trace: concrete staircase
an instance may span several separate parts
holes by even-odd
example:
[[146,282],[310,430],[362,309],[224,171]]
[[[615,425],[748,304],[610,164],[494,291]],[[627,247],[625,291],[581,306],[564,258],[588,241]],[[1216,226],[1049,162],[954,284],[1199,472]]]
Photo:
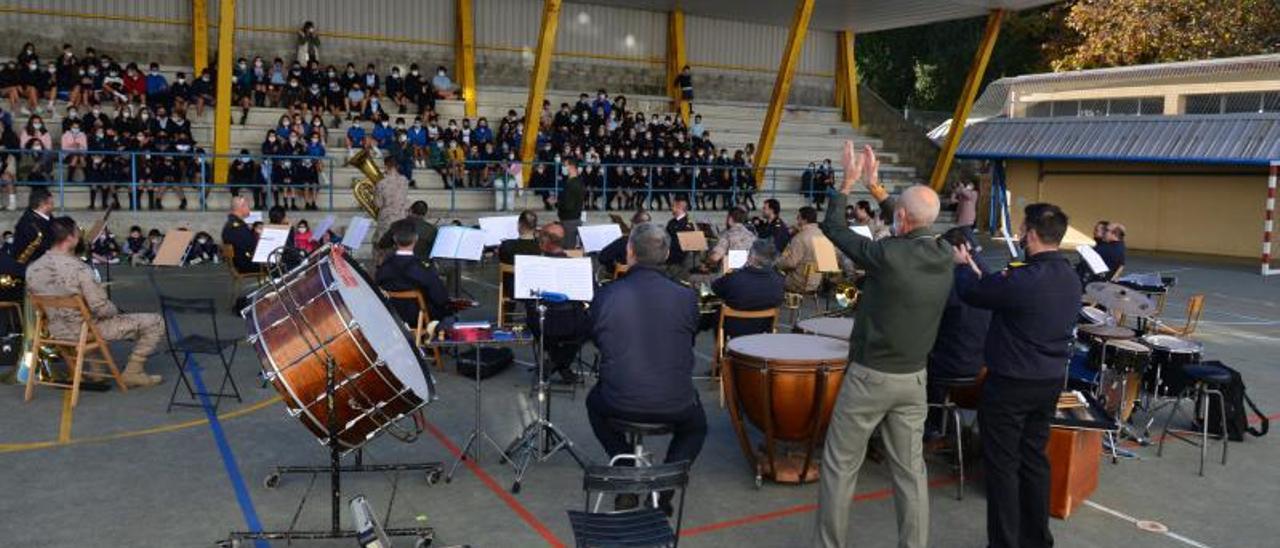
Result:
[[[763,197],[778,197],[786,210],[793,210],[806,202],[799,194],[801,173],[808,162],[829,158],[838,164],[843,142],[851,139],[859,146],[867,144],[880,149],[882,142],[855,131],[840,119],[838,111],[830,108],[798,107],[788,109],[781,124],[769,167],[778,169],[765,176]],[[763,104],[707,101],[694,103],[716,145],[734,151],[757,140],[766,108]],[[410,191],[413,199],[427,199],[435,208],[459,211],[476,211],[494,209],[493,190],[474,190],[444,191],[441,178],[432,170],[414,170],[418,188]],[[344,120],[340,128],[328,128],[328,166],[332,166],[333,208],[341,210],[354,210],[356,206],[347,188],[362,175],[356,169],[343,166],[347,152],[343,146],[343,138],[349,123]],[[233,107],[231,153],[244,149],[257,154],[267,131],[275,127],[286,110],[274,108],[252,108],[244,124],[239,124],[240,110]],[[491,126],[509,110],[523,111],[526,90],[515,88],[485,87],[478,90],[478,115],[491,119]],[[914,168],[895,165],[898,155],[880,150],[883,178],[892,188],[910,183],[915,174]],[[193,137],[205,150],[211,150],[213,141],[213,109],[209,108],[200,118],[190,109]],[[666,97],[627,95],[628,107],[633,112],[668,114],[669,105]],[[88,190],[68,185],[58,199],[67,209],[80,209],[88,205]],[[464,107],[461,101],[438,101],[437,111],[444,126],[448,120],[464,118]],[[60,103],[53,114],[45,113],[44,119],[56,142],[61,133],[61,120],[66,106]],[[575,103],[578,92],[551,90],[546,97],[556,108],[562,102]],[[211,210],[224,210],[229,200],[224,192],[213,192],[204,205]],[[541,206],[540,201],[528,195],[506,200],[512,209]],[[171,80],[174,73],[188,70],[180,67],[165,67]],[[324,188],[321,205],[329,206],[328,188]],[[25,123],[25,117],[15,113],[15,124]],[[168,207],[176,207],[176,201],[170,197]],[[191,207],[199,207],[193,199]]]

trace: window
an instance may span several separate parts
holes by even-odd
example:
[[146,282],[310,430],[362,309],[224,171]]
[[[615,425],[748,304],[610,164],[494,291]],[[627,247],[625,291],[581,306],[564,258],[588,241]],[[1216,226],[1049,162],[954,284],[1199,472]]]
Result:
[[1135,115],[1139,114],[1140,100],[1136,98],[1128,98],[1124,99],[1113,99],[1109,101],[1107,112],[1107,116],[1118,116]]
[[1186,96],[1186,113],[1191,115],[1272,112],[1280,112],[1280,92],[1242,92],[1238,93],[1204,94]]
[[[1147,115],[1162,115],[1164,108],[1164,97],[1139,97],[1132,98],[1069,100],[1031,103],[1027,108],[1026,117],[1031,118],[1056,117],[1091,117]],[[1280,105],[1280,97],[1275,100]]]
[[1280,92],[1269,92],[1264,94],[1263,101],[1263,112],[1280,112]]
[[1234,93],[1224,95],[1224,104],[1223,109],[1225,113],[1256,113],[1262,111],[1262,93]]
[[1140,105],[1140,115],[1159,115],[1164,114],[1164,98],[1160,97],[1147,97],[1139,99]]
[[1038,102],[1030,105],[1027,110],[1026,117],[1039,118],[1050,117],[1052,112],[1052,102]]
[[1208,94],[1206,95],[1190,95],[1186,96],[1186,104],[1185,108],[1186,114],[1191,115],[1221,114],[1222,110],[1222,94]]
[[1079,110],[1079,102],[1075,101],[1057,101],[1053,103],[1053,108],[1052,117],[1073,117],[1078,116]]

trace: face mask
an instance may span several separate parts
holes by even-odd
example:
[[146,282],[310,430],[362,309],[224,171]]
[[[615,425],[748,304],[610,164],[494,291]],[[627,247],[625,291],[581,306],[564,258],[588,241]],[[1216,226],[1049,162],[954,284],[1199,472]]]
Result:
[[420,71],[415,70],[411,70],[413,71],[410,71],[410,74],[414,76],[418,76],[419,72]]
[[43,129],[43,124],[39,122],[36,122],[32,124],[33,128],[37,130]]
[[326,76],[333,77],[337,74],[333,71],[328,71]]
[[69,110],[68,113],[68,117],[70,117],[74,118],[79,116],[77,111],[73,110]]
[[243,163],[249,163],[251,160],[251,158],[247,156],[243,156],[245,157],[241,157],[240,160]]
[[185,77],[178,77],[177,79],[177,83],[180,84],[185,84]]
[[7,237],[6,237],[4,241],[8,244],[12,244],[14,240],[15,239],[11,236]]
[[309,230],[307,226],[303,225],[299,225],[298,229],[302,232],[306,232]]
[[207,239],[204,238],[200,238],[196,240],[198,244],[203,245],[207,243]]

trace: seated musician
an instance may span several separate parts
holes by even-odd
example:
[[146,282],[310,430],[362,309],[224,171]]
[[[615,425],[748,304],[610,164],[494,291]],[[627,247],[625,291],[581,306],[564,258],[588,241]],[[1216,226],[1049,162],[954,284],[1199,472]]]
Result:
[[[526,321],[528,330],[536,337],[542,337],[543,348],[550,362],[543,369],[543,374],[548,377],[553,373],[558,374],[562,382],[569,384],[578,382],[578,375],[573,371],[572,366],[589,334],[589,319],[584,302],[546,302],[545,334],[540,331],[539,314],[534,300],[526,300]],[[541,227],[538,240],[542,257],[568,257],[564,249],[565,229],[561,223],[553,222]]]
[[406,225],[412,227],[418,236],[414,251],[416,257],[423,261],[430,260],[432,248],[438,232],[437,227],[425,219],[430,208],[425,201],[419,200],[412,203],[405,218],[395,221],[391,224],[388,230],[376,244],[376,248],[382,250],[390,250],[395,248],[394,235],[399,225]]
[[[130,388],[153,386],[162,382],[162,376],[147,374],[144,368],[147,359],[155,350],[165,335],[165,323],[161,315],[153,313],[122,313],[109,299],[103,287],[95,278],[92,268],[77,257],[74,252],[82,236],[75,222],[71,217],[58,217],[50,222],[48,235],[51,246],[48,252],[28,266],[26,280],[29,291],[36,295],[62,295],[77,294],[83,297],[93,317],[98,331],[106,341],[132,340],[136,343],[122,372],[122,381]],[[77,340],[81,327],[81,318],[78,312],[65,309],[49,309],[48,330],[51,336],[65,340]],[[102,369],[102,364],[92,364]]]
[[252,259],[257,242],[257,237],[253,230],[245,221],[251,212],[247,198],[243,196],[236,196],[231,198],[231,209],[223,228],[221,238],[223,244],[230,244],[234,250],[233,265],[237,271],[242,273],[257,272],[262,270],[262,265],[253,262]]
[[[712,291],[723,300],[725,305],[736,310],[745,311],[759,311],[781,306],[784,298],[784,280],[774,267],[778,253],[772,239],[755,239],[751,246],[746,265],[742,268],[725,275],[714,281],[711,286]],[[731,338],[751,334],[768,332],[773,325],[769,319],[749,319],[725,318],[725,337]]]
[[[706,416],[692,381],[694,363],[693,344],[699,319],[698,298],[696,292],[669,279],[662,270],[670,249],[669,235],[660,225],[646,223],[632,227],[628,242],[628,275],[601,288],[590,305],[591,334],[600,356],[600,377],[586,400],[589,421],[596,437],[611,457],[632,450],[621,431],[611,422],[611,418],[673,425],[673,435],[664,462],[694,461],[702,449],[707,429]],[[614,507],[635,506],[636,497],[618,497]],[[664,492],[661,497],[662,509],[670,513],[671,492]]]
[[[935,341],[928,357],[927,366],[928,377],[927,400],[930,404],[942,403],[946,395],[946,388],[934,384],[935,379],[977,378],[982,368],[986,335],[991,317],[991,311],[969,305],[960,299],[957,286],[953,285],[945,305]],[[977,246],[969,237],[970,232],[962,227],[955,227],[943,234],[941,238],[957,248],[967,244],[971,250]],[[940,421],[942,415],[931,408],[926,426],[926,437],[937,437],[942,430]],[[971,268],[967,265],[956,265],[954,275],[958,278],[963,274],[959,270]]]
[[519,216],[517,224],[519,237],[515,239],[502,241],[498,248],[499,261],[503,264],[514,264],[514,256],[519,255],[540,255],[541,251],[538,241],[538,216],[533,210],[523,210]]
[[705,264],[710,271],[714,271],[727,256],[729,251],[746,251],[751,249],[756,236],[747,225],[748,213],[745,208],[739,206],[734,208],[726,215],[726,230],[720,234],[716,244],[707,255]]
[[[429,319],[439,321],[444,325],[451,323],[454,319],[447,290],[435,267],[421,261],[415,255],[414,249],[418,236],[413,227],[408,225],[400,225],[392,236],[396,247],[394,254],[383,261],[376,271],[375,282],[382,290],[393,291],[417,290],[422,294],[427,304]],[[419,310],[417,302],[401,299],[394,299],[391,304],[403,320],[411,325],[416,325]]]
[[[627,237],[624,235],[604,247],[597,255],[597,260],[608,277],[612,278],[617,266],[626,264]],[[651,214],[640,208],[631,217],[632,228],[640,224],[651,222]]]
[[1125,228],[1123,224],[1113,222],[1108,224],[1103,238],[1096,243],[1095,249],[1104,261],[1112,274],[1118,272],[1125,264],[1126,255],[1125,236]]
[[[822,275],[816,269],[816,253],[814,241],[820,238],[825,238],[818,224],[816,210],[812,207],[806,206],[799,209],[796,224],[796,233],[790,240],[777,263],[778,269],[785,273],[786,291],[794,293],[805,293],[817,290],[822,280]],[[807,276],[805,270],[808,265],[812,265]]]

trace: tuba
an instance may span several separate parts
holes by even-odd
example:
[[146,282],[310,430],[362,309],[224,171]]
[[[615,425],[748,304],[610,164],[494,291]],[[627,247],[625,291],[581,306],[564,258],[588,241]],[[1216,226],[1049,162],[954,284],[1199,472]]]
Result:
[[352,188],[354,197],[360,207],[371,217],[376,219],[378,215],[378,209],[375,198],[375,184],[385,177],[367,149],[362,149],[347,161],[346,165],[354,167],[360,170],[364,177],[355,181]]

